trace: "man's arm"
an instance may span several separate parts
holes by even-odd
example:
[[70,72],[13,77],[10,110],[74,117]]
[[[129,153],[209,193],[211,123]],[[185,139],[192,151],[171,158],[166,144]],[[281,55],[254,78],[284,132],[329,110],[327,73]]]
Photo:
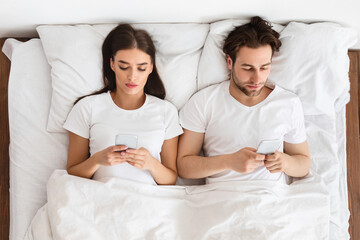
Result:
[[178,172],[180,177],[194,179],[207,177],[228,169],[244,173],[252,172],[256,168],[261,165],[265,155],[256,154],[256,149],[248,148],[244,148],[234,153],[215,156],[213,157],[205,157],[199,156],[204,140],[204,133],[199,133],[184,129],[184,133],[180,136],[177,162]]
[[307,142],[305,142],[298,144],[291,144],[284,141],[284,153],[278,152],[274,154],[265,157],[266,160],[264,164],[267,169],[272,173],[284,171],[288,176],[297,177],[302,177],[306,176],[309,172],[310,166],[310,155]]

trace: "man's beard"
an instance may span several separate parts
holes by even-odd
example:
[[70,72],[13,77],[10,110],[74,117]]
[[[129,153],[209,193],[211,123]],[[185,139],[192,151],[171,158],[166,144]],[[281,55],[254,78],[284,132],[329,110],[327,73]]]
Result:
[[240,84],[238,80],[238,79],[234,73],[234,71],[231,71],[231,74],[233,81],[238,89],[243,92],[246,96],[253,97],[255,97],[259,95],[264,86],[263,85],[260,89],[254,90],[247,90],[244,85],[245,84]]

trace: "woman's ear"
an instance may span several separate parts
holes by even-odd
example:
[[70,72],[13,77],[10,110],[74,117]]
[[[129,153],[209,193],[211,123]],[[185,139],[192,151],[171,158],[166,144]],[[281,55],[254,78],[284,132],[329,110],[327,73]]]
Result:
[[226,57],[227,66],[229,70],[232,70],[233,62],[230,56],[227,54]]
[[114,68],[114,62],[112,58],[110,58],[110,66],[113,71],[115,71]]

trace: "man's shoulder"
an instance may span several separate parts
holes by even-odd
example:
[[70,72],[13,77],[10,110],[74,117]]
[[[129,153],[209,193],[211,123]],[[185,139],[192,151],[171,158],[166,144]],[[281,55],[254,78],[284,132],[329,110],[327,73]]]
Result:
[[299,99],[298,95],[295,93],[289,90],[283,88],[277,85],[275,86],[277,93],[277,95],[283,97],[283,98],[294,99]]
[[281,102],[283,104],[294,106],[302,106],[301,101],[297,94],[289,90],[283,88],[277,85],[276,85],[275,89],[276,89],[275,99],[277,99],[277,102]]

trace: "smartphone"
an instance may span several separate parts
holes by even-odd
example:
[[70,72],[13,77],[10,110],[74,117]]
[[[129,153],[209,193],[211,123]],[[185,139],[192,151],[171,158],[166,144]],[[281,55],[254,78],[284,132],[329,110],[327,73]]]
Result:
[[115,145],[124,145],[128,147],[129,148],[133,149],[137,149],[137,141],[138,139],[136,135],[129,135],[121,134],[117,134],[116,137],[115,141]]
[[257,153],[259,154],[270,155],[274,153],[275,153],[275,151],[280,149],[282,142],[281,140],[265,140],[261,141],[257,149]]

